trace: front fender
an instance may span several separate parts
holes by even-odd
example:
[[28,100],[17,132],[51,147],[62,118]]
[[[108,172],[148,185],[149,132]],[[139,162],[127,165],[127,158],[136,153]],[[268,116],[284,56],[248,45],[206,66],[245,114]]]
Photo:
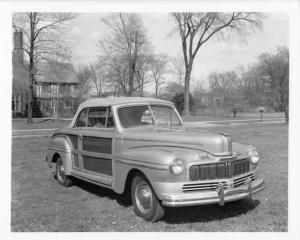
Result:
[[115,191],[120,193],[123,192],[127,176],[130,171],[134,169],[142,172],[147,178],[151,182],[176,182],[185,181],[187,178],[187,171],[180,175],[175,175],[169,171],[169,167],[171,163],[174,159],[179,158],[186,160],[192,160],[197,159],[198,155],[189,149],[178,149],[173,147],[151,146],[141,147],[131,148],[124,151],[122,153],[116,154],[115,159]]

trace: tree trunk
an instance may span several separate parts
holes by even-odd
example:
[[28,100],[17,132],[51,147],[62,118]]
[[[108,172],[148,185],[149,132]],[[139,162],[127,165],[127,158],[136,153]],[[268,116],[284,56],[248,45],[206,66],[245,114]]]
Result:
[[33,59],[30,59],[30,65],[29,82],[29,90],[28,107],[28,114],[27,123],[33,123],[33,110],[34,92],[34,76],[33,72],[34,66]]
[[184,97],[184,116],[189,116],[190,114],[190,101],[189,97],[190,87],[190,79],[192,68],[192,60],[186,69],[185,80]]
[[135,65],[131,60],[130,62],[129,71],[128,88],[129,86],[128,90],[128,94],[125,95],[132,96],[133,89],[134,73]]
[[143,97],[144,86],[142,85],[144,85],[144,81],[142,80],[140,88],[140,97]]
[[158,83],[156,83],[155,88],[155,98],[157,98],[158,94]]
[[33,105],[34,91],[33,87],[34,79],[34,72],[33,74],[34,68],[34,45],[34,29],[33,16],[31,13],[30,18],[30,41],[29,66],[29,89],[28,108],[28,114],[27,123],[33,123],[32,114],[33,116]]
[[[28,102],[27,117],[27,123],[33,123],[32,113],[33,99],[32,89],[33,87],[31,83],[30,85],[28,97],[27,104]],[[31,73],[29,76],[29,82],[31,82]]]

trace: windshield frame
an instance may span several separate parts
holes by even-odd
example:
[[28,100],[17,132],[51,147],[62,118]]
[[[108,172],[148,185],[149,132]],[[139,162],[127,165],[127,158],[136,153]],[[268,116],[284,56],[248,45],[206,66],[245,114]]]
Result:
[[[139,103],[127,104],[115,106],[115,113],[118,123],[121,132],[124,130],[140,128],[150,128],[148,127],[155,128],[161,127],[164,128],[179,128],[183,127],[183,123],[182,119],[177,110],[172,103],[168,104],[153,102],[141,102]],[[119,115],[119,109],[122,108],[130,107],[134,107],[135,106],[147,106],[150,112],[154,122],[154,124],[148,125],[139,125],[127,128],[123,127]],[[161,125],[157,124],[157,121],[155,117],[151,108],[151,105],[156,106],[166,107],[170,107],[175,113],[179,121],[180,125],[176,126],[164,127]]]

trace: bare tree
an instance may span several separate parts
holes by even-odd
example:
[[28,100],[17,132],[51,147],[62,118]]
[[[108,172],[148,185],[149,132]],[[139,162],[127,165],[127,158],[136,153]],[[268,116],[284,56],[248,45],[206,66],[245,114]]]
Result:
[[96,94],[98,97],[102,97],[103,93],[106,88],[111,88],[112,84],[113,86],[113,81],[110,80],[109,75],[109,70],[108,65],[103,57],[99,57],[96,63],[90,65],[90,69],[91,73],[90,79],[92,83],[96,90]]
[[262,70],[263,78],[265,83],[269,85],[272,92],[274,98],[275,104],[277,104],[280,110],[284,111],[286,123],[290,122],[289,121],[289,52],[288,48],[284,47],[279,47],[275,53],[265,53],[259,56],[259,63]]
[[179,33],[181,38],[181,42],[185,65],[185,87],[184,96],[185,100],[184,111],[185,116],[189,114],[189,101],[190,79],[193,65],[196,55],[201,47],[214,36],[217,35],[222,39],[232,36],[232,33],[236,33],[240,36],[244,37],[253,30],[262,26],[262,14],[256,13],[245,13],[241,12],[225,13],[215,13],[172,13],[172,16],[175,20],[177,26],[176,28]]
[[67,45],[63,42],[59,36],[69,27],[70,20],[75,18],[77,14],[69,13],[48,13],[28,12],[26,13],[17,13],[13,15],[13,28],[17,31],[21,31],[25,37],[23,47],[24,52],[27,54],[29,61],[28,67],[29,79],[28,113],[28,123],[32,123],[32,110],[34,98],[34,87],[36,74],[40,74],[38,67],[38,61],[49,61],[54,62],[58,60],[66,59],[68,57],[67,50],[68,50]]
[[152,78],[150,73],[152,58],[152,56],[148,51],[147,54],[143,54],[140,58],[140,59],[137,65],[137,74],[136,78],[137,80],[137,84],[139,88],[139,96],[142,97],[143,97],[144,93],[144,90],[145,86],[152,82]]
[[177,57],[172,60],[173,73],[175,77],[179,84],[179,86],[183,86],[183,82],[185,74],[185,65],[184,60],[182,54],[178,54]]
[[141,19],[137,14],[118,13],[116,14],[110,14],[108,17],[102,18],[102,22],[108,27],[110,31],[106,38],[102,39],[100,42],[101,49],[105,54],[115,72],[115,76],[125,95],[132,96],[133,92],[140,88],[140,87],[137,81],[138,65],[141,58],[148,49],[148,42],[146,38],[146,34]]
[[152,58],[152,60],[150,66],[150,72],[152,77],[155,84],[155,97],[158,97],[159,88],[165,83],[164,80],[164,76],[167,72],[168,71],[167,66],[169,61],[166,55],[165,55],[159,54],[161,55],[154,55]]
[[258,63],[254,63],[256,64],[252,64],[245,69],[244,67],[240,67],[237,69],[239,76],[240,74],[239,88],[242,93],[243,93],[246,100],[250,108],[256,107],[263,106],[267,104],[266,87],[263,80],[261,70]]
[[219,73],[214,72],[209,75],[209,82],[212,95],[213,99],[217,100],[214,104],[221,108],[227,110],[234,113],[234,117],[236,117],[237,112],[243,110],[248,106],[242,87],[241,83],[241,79],[235,71],[227,71]]
[[90,86],[89,82],[91,75],[91,71],[89,67],[90,66],[79,66],[77,70],[76,75],[77,76],[79,85],[78,86],[78,102],[82,102],[82,101],[86,100],[87,97],[90,90]]

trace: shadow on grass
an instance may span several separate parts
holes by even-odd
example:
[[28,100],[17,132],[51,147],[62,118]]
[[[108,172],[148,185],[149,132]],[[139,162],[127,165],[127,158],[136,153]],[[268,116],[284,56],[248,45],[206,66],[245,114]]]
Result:
[[74,179],[74,185],[92,194],[94,194],[98,196],[99,197],[104,197],[108,198],[112,200],[116,200],[118,204],[119,204],[124,207],[128,207],[131,205],[131,201],[130,200],[127,196],[115,193],[113,190],[107,188],[101,187],[91,183],[78,179]]
[[[239,201],[226,203],[222,208],[218,204],[211,205],[207,205],[187,207],[171,208],[165,208],[165,216],[160,221],[172,224],[179,224],[199,222],[207,222],[229,218],[245,214],[250,211],[256,208],[260,204],[259,200],[248,199],[244,199]],[[100,197],[108,198],[112,200],[116,200],[118,204],[124,207],[128,207],[132,205],[132,204],[128,196],[121,195],[116,193],[112,190],[89,183],[78,179],[74,179],[74,185],[92,194],[94,194]]]
[[179,224],[199,222],[208,222],[217,220],[221,220],[245,214],[249,211],[253,210],[260,204],[260,200],[245,199],[239,201],[226,203],[222,208],[216,204],[210,205],[206,205],[189,207],[171,208],[166,208],[165,215],[162,221],[165,221],[167,223]]

